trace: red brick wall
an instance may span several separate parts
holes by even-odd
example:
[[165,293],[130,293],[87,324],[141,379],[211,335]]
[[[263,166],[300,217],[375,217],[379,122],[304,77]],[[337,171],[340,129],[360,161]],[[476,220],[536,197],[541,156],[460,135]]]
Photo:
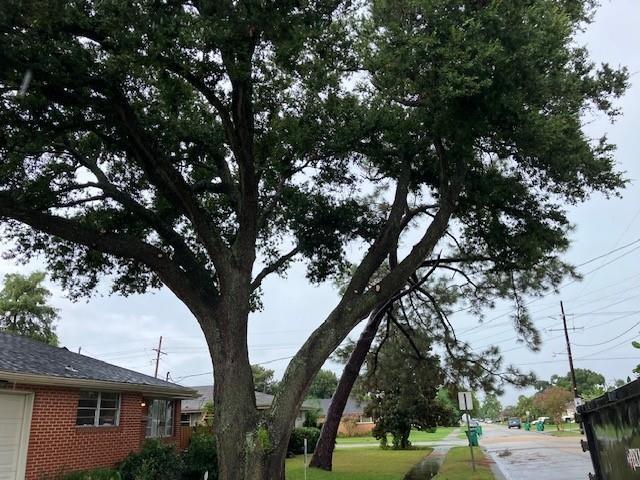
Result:
[[[18,389],[34,392],[34,402],[27,459],[26,480],[38,480],[64,472],[114,466],[131,452],[139,449],[144,440],[145,420],[141,404],[143,400],[142,393],[121,393],[119,425],[112,427],[98,427],[76,426],[76,413],[80,389],[19,385]],[[179,401],[175,410],[179,412]]]

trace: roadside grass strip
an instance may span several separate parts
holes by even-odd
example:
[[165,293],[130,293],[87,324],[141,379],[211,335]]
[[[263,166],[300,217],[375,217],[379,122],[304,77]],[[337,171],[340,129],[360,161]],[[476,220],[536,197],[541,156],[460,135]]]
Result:
[[[365,447],[338,451],[334,452],[332,473],[317,469],[307,468],[307,480],[402,480],[406,473],[417,463],[432,452],[432,449],[426,447],[407,450],[395,450]],[[285,460],[286,480],[304,480],[304,456],[298,456]]]
[[[412,430],[409,439],[412,443],[426,441],[440,441],[449,435],[456,427],[438,427],[436,431],[432,433],[423,431]],[[369,435],[370,436],[348,437],[339,437],[335,440],[338,445],[343,444],[379,444],[379,440],[375,439],[374,437]]]
[[454,447],[449,450],[446,456],[438,474],[432,480],[495,480],[490,468],[490,461],[484,455],[479,447],[474,447],[473,451],[476,465],[476,472],[474,473],[472,468],[470,452],[468,447]]

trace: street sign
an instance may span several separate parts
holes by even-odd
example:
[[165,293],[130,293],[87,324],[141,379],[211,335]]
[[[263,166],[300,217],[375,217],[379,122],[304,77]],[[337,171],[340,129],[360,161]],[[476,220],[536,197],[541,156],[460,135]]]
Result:
[[460,410],[464,410],[468,411],[473,409],[473,405],[472,394],[471,392],[458,392],[459,408]]
[[[473,409],[473,400],[471,392],[458,392],[459,409],[467,412]],[[472,437],[472,431],[470,425],[470,414],[466,412],[467,433],[473,470],[474,472],[476,471],[475,462],[472,443],[471,439]]]

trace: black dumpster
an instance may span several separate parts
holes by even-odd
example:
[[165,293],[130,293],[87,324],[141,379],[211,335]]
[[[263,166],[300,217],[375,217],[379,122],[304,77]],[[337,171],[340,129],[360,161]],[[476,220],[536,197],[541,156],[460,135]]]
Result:
[[636,380],[578,407],[578,414],[583,424],[587,439],[587,444],[582,448],[588,448],[595,472],[590,478],[600,480],[640,480],[640,380]]

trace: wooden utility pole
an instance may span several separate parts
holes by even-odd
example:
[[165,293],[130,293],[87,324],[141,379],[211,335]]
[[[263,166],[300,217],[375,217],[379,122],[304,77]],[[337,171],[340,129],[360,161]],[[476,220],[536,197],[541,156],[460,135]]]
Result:
[[166,355],[166,353],[161,350],[163,337],[161,336],[160,335],[158,347],[151,350],[155,350],[157,354],[156,357],[155,370],[154,377],[157,378],[158,374],[160,355]]
[[577,385],[572,355],[570,342],[568,332],[566,318],[562,301],[560,301],[561,311],[562,315],[564,332],[566,341],[567,350],[571,376],[573,388],[574,397],[575,399],[579,398],[578,394]]

